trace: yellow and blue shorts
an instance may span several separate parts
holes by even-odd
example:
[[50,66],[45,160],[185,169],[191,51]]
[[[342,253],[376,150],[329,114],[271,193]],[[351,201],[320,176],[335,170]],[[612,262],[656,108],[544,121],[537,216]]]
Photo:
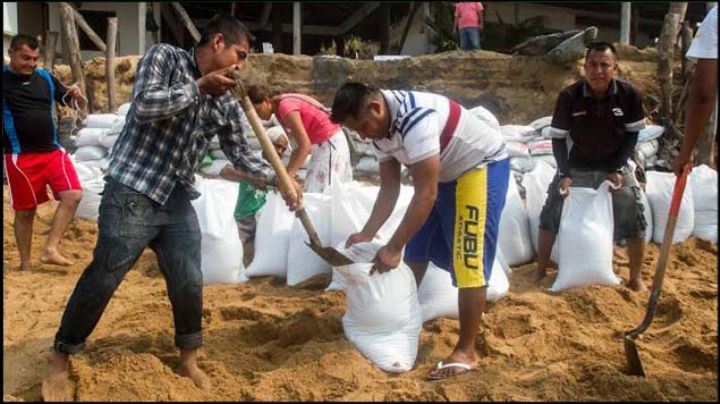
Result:
[[484,287],[488,285],[495,256],[501,215],[505,202],[510,172],[508,158],[469,171],[454,181],[439,184],[438,196],[429,218],[408,243],[405,250],[404,259],[405,263],[417,263],[430,262],[451,273],[454,286],[461,288]]

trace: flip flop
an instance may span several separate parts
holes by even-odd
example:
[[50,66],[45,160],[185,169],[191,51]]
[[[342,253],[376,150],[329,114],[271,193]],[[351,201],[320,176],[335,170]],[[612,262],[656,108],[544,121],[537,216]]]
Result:
[[440,370],[442,369],[455,367],[458,368],[465,369],[465,371],[448,376],[435,376],[429,375],[426,377],[430,380],[435,380],[450,379],[461,375],[469,372],[477,368],[464,363],[458,362],[449,363],[445,364],[441,361],[437,363],[436,370]]

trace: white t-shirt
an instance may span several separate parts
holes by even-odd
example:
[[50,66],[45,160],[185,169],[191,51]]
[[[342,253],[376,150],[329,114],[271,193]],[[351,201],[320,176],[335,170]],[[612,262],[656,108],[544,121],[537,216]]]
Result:
[[[687,58],[700,59],[718,59],[718,30],[717,13],[718,7],[716,4],[706,16],[697,32],[695,37],[686,55]],[[716,95],[715,128],[715,132],[717,132],[718,100]]]
[[447,182],[455,180],[470,169],[495,161],[501,160],[507,157],[504,151],[505,145],[502,134],[471,114],[461,106],[458,122],[445,148],[441,152],[440,137],[450,115],[450,100],[443,96],[431,93],[412,91],[380,90],[388,106],[391,121],[389,137],[372,141],[380,163],[394,158],[402,164],[408,166],[426,159],[434,155],[440,155],[440,165],[439,182]]

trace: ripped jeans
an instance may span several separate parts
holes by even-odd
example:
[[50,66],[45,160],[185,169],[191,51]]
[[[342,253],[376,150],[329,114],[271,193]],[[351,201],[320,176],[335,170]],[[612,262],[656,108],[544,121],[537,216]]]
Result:
[[[175,324],[175,345],[182,349],[193,349],[202,345],[202,296],[203,278],[201,270],[201,235],[198,220],[187,193],[180,185],[176,185],[166,203],[161,205],[139,192],[118,182],[110,177],[106,177],[106,183],[99,208],[98,237],[92,260],[80,277],[67,304],[54,344],[55,351],[73,355],[82,349],[87,338],[95,328],[113,294],[127,273],[136,263],[147,245],[156,253],[160,270],[165,278]],[[140,300],[147,297],[135,296]]]

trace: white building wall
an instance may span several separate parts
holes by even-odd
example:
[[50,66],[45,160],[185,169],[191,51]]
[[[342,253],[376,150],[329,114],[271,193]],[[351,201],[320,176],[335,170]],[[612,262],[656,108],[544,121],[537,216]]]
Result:
[[17,2],[3,2],[3,58],[5,64],[9,63],[8,50],[9,50],[11,37],[18,33],[17,20]]
[[[146,49],[145,14],[145,2],[82,2],[81,10],[110,11],[115,11],[118,22],[117,42],[118,46],[116,56],[138,55],[143,55]],[[49,30],[60,32],[60,15],[58,3],[49,2]],[[104,57],[104,53],[99,51],[81,51],[83,60],[88,60],[94,57]],[[95,32],[101,39],[105,40],[107,32]],[[63,49],[64,45],[61,43],[59,49]],[[58,42],[63,42],[60,37]]]

